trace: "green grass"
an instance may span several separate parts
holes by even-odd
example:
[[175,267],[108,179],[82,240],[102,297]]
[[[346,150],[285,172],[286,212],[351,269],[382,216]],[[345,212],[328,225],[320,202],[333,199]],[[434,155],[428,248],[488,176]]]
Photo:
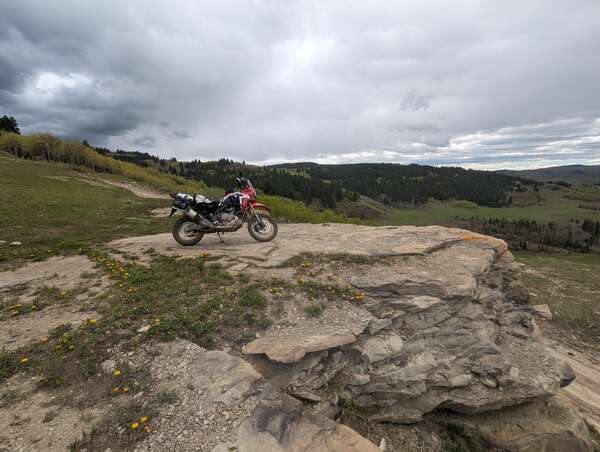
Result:
[[327,263],[353,264],[366,265],[371,265],[377,263],[384,263],[388,261],[386,259],[374,256],[360,255],[344,253],[326,253],[304,252],[293,257],[284,262],[280,267],[294,267],[309,268],[315,265]]
[[523,281],[533,295],[530,300],[530,304],[548,304],[553,314],[552,323],[562,330],[566,330],[589,343],[600,344],[600,278],[600,255],[584,254],[561,255],[527,252],[515,252],[516,260],[523,263],[530,269],[522,275]]
[[313,207],[309,207],[300,202],[276,196],[259,196],[258,201],[265,204],[272,209],[273,214],[279,221],[299,223],[358,223],[360,220],[348,217],[342,214],[336,213],[328,209],[318,210]]
[[558,223],[565,223],[571,219],[583,219],[588,218],[594,221],[600,221],[600,212],[579,208],[580,201],[566,198],[563,191],[546,190],[542,194],[543,199],[538,203],[521,207],[509,207],[499,208],[480,206],[475,209],[454,204],[450,202],[433,201],[422,207],[401,209],[397,208],[389,210],[386,218],[375,220],[378,225],[419,225],[446,224],[456,218],[470,218],[474,216],[481,218],[502,218],[512,220],[531,220],[541,223],[553,222]]
[[82,248],[119,237],[168,231],[172,221],[151,216],[150,209],[168,206],[169,200],[142,199],[121,188],[92,185],[82,180],[85,175],[63,164],[22,160],[0,154],[0,240],[22,242],[21,246],[0,245],[0,263],[21,259],[42,259],[55,254],[77,253]]
[[571,186],[565,190],[565,198],[581,201],[592,202],[600,202],[600,187],[588,185]]
[[[136,349],[138,341],[156,337],[166,340],[184,338],[206,347],[212,347],[223,341],[241,343],[271,323],[265,315],[266,299],[262,293],[263,285],[256,281],[240,282],[214,264],[207,263],[204,258],[179,260],[173,257],[159,256],[152,261],[149,267],[117,261],[103,254],[95,253],[92,258],[114,281],[114,287],[105,293],[104,302],[97,305],[98,318],[76,327],[60,327],[52,332],[46,341],[36,343],[12,352],[0,352],[0,380],[22,371],[38,376],[38,384],[55,388],[97,378],[99,364],[110,357],[106,350],[116,345]],[[152,326],[145,336],[136,335],[137,329],[143,324]]]

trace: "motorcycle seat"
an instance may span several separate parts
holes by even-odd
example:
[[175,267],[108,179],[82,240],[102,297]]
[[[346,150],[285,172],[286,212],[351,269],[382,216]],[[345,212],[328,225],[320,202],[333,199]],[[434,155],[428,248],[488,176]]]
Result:
[[197,195],[194,200],[196,204],[209,204],[214,202],[213,200],[209,198],[202,195]]

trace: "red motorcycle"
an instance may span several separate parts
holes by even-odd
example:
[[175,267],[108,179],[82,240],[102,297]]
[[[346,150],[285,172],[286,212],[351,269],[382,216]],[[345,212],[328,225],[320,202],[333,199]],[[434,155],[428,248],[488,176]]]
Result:
[[226,192],[224,198],[220,200],[212,200],[201,195],[191,195],[183,193],[171,194],[173,201],[170,217],[179,211],[184,215],[173,226],[173,237],[180,245],[191,246],[199,242],[205,234],[217,233],[221,239],[221,233],[228,232],[233,232],[241,228],[245,221],[248,226],[248,231],[251,237],[260,242],[266,242],[274,239],[279,229],[268,207],[256,201],[256,192],[249,179],[241,178],[236,178],[236,187],[230,192]]

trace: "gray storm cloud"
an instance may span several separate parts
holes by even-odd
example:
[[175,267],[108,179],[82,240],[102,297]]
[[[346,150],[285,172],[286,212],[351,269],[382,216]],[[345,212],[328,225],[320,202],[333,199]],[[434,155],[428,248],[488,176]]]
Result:
[[210,159],[228,157],[252,162],[313,161],[333,163],[375,161],[460,165],[485,168],[542,166],[565,163],[600,163],[600,4],[597,0],[516,2],[440,1],[405,2],[381,1],[279,2],[275,1],[233,2],[141,1],[115,2],[55,0],[51,2],[24,1],[3,2],[0,20],[0,113],[16,116],[25,132],[47,131],[107,147],[144,150],[166,157]]

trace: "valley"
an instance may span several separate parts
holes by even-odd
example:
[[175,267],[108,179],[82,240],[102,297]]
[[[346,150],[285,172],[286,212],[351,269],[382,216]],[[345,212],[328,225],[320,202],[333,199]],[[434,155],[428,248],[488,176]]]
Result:
[[[428,397],[436,397],[437,403],[466,412],[484,402],[506,404],[524,390],[530,402],[509,415],[519,419],[533,419],[526,441],[552,433],[553,441],[570,450],[586,450],[598,437],[600,413],[594,375],[600,374],[600,330],[598,274],[600,263],[595,254],[570,254],[515,251],[516,266],[498,259],[505,249],[502,241],[465,231],[429,225],[459,226],[457,218],[477,215],[569,223],[579,201],[563,196],[568,193],[542,186],[533,205],[521,207],[479,207],[470,203],[432,201],[416,209],[397,209],[365,199],[373,207],[386,209],[386,217],[375,220],[359,220],[275,196],[263,196],[283,222],[278,240],[261,245],[242,234],[225,234],[223,244],[215,237],[205,237],[196,247],[182,248],[168,234],[173,220],[165,217],[171,181],[99,172],[80,166],[20,159],[4,154],[0,156],[0,327],[0,424],[5,425],[0,442],[15,450],[107,450],[185,449],[189,443],[213,452],[259,442],[253,419],[297,418],[287,443],[277,443],[286,451],[312,444],[335,444],[338,450],[376,450],[383,437],[388,450],[500,450],[518,443],[517,436],[498,437],[492,433],[504,410],[479,417],[429,409]],[[442,320],[453,311],[443,332],[460,343],[456,321],[482,338],[489,334],[468,303],[459,313],[445,306],[446,300],[462,300],[480,273],[490,280],[489,291],[497,284],[490,262],[510,281],[518,267],[531,305],[547,304],[552,318],[539,316],[510,303],[490,314],[510,324],[504,359],[511,364],[489,374],[465,371],[458,362],[448,375],[469,382],[463,391],[437,389],[422,399],[414,389],[401,390],[418,411],[382,410],[388,420],[420,419],[416,425],[376,423],[377,413],[347,398],[358,388],[354,383],[339,392],[350,381],[382,378],[360,373],[374,366],[372,353],[406,353],[383,361],[402,369],[444,369],[445,358],[434,334],[423,336],[436,359],[411,351],[427,325],[409,327],[423,315]],[[568,361],[581,377],[561,391],[549,380],[547,385],[560,393],[546,406],[537,401],[542,391],[527,379],[540,370],[528,366],[525,351],[539,357],[546,353],[537,340],[539,330],[552,351],[544,361],[558,379],[570,380],[555,360]],[[401,293],[411,286],[401,312],[421,311],[403,327],[388,329],[384,304],[391,286]],[[342,378],[335,361],[352,355],[358,349],[367,361]],[[421,376],[427,388],[446,388],[430,370]],[[289,387],[266,395],[256,384],[266,375],[275,388]],[[523,291],[506,288],[507,297],[523,300]],[[564,423],[549,422],[548,413],[555,413]],[[307,385],[325,377],[329,386]],[[504,319],[503,309],[516,310]]]

